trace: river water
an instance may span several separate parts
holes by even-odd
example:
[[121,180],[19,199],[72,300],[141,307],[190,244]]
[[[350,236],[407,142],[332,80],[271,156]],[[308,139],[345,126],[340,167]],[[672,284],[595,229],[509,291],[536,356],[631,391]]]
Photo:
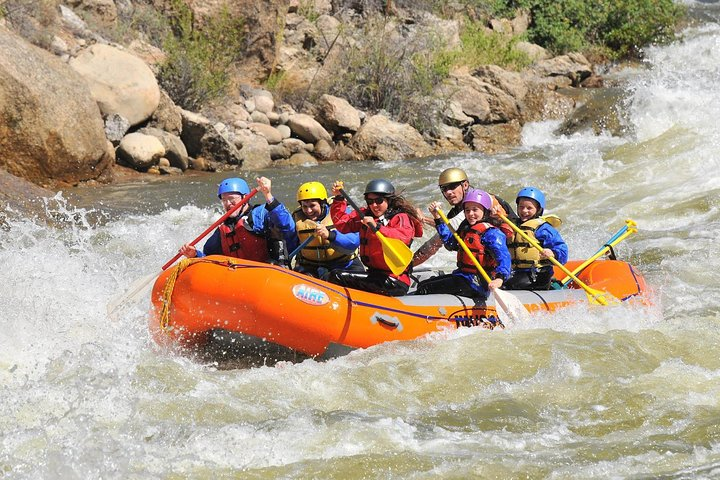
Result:
[[[246,369],[226,369],[156,349],[146,329],[149,304],[147,296],[125,304],[113,319],[107,315],[107,304],[137,279],[158,270],[183,242],[193,239],[220,215],[213,186],[225,175],[195,176],[65,192],[46,202],[51,227],[42,219],[10,219],[0,231],[0,387],[0,478],[635,478],[720,478],[720,243],[720,132],[716,126],[720,113],[720,28],[715,4],[700,6],[707,23],[687,29],[675,45],[648,49],[645,65],[621,74],[629,93],[627,134],[622,138],[584,133],[559,137],[552,121],[525,126],[522,146],[504,155],[465,154],[400,163],[367,163],[269,171],[276,195],[289,204],[302,181],[343,179],[358,199],[367,179],[388,177],[420,206],[440,197],[434,184],[439,170],[461,164],[477,184],[512,201],[519,187],[531,184],[546,190],[550,211],[561,216],[572,259],[588,257],[630,217],[639,224],[639,233],[619,246],[618,255],[640,268],[654,291],[655,307],[573,308],[500,331],[465,329],[408,342],[384,344],[323,363],[312,360]],[[432,259],[434,267],[453,262],[448,253]]]

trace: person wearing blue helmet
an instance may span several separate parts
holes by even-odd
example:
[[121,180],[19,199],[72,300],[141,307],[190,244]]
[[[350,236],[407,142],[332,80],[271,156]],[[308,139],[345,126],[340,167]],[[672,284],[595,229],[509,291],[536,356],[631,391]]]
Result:
[[551,288],[553,268],[549,258],[554,258],[564,265],[568,259],[568,247],[557,229],[542,216],[546,205],[545,195],[542,191],[534,187],[525,187],[520,190],[516,199],[517,211],[520,218],[519,227],[542,247],[542,252],[535,248],[517,233],[514,238],[508,245],[512,258],[513,273],[509,279],[505,282],[504,289],[513,290],[546,290]]
[[[287,266],[287,251],[295,248],[298,244],[294,220],[284,205],[275,199],[271,191],[271,180],[265,177],[257,177],[258,190],[264,194],[266,200],[265,204],[251,206],[247,203],[230,216],[218,227],[200,250],[189,244],[182,245],[179,252],[188,257],[202,257],[208,255],[223,255],[261,262],[268,262]],[[246,180],[235,177],[223,180],[218,187],[218,195],[225,211],[229,211],[251,192]]]

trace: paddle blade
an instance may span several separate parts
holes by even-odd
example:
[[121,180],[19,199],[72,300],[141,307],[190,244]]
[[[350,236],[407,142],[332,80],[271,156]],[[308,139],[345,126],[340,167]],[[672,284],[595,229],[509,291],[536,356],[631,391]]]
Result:
[[114,319],[114,315],[119,307],[127,302],[134,300],[148,291],[153,281],[158,275],[157,273],[153,273],[138,279],[133,282],[125,293],[112,299],[107,306],[107,311],[109,316]]
[[501,321],[507,326],[514,322],[524,322],[529,320],[530,318],[529,312],[522,302],[514,295],[510,292],[496,289],[490,293],[494,296],[497,307],[496,310]]
[[618,305],[622,302],[613,295],[612,294],[588,287],[586,290],[587,297],[590,304],[606,306],[611,305]]
[[405,243],[398,239],[390,238],[386,237],[378,231],[376,233],[381,242],[384,258],[386,263],[393,274],[400,275],[405,272],[412,260],[413,256],[413,252]]

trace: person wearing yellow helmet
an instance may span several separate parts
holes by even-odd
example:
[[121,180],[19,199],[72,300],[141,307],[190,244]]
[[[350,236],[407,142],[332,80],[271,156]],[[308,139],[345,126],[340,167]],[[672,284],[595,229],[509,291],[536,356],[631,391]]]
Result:
[[294,270],[319,278],[326,279],[329,272],[336,269],[354,271],[365,271],[357,254],[360,241],[358,232],[345,233],[339,232],[334,226],[331,218],[327,192],[322,183],[315,181],[302,183],[298,189],[296,198],[299,206],[292,214],[295,223],[298,240],[302,247],[297,254]]
[[[468,190],[472,188],[466,172],[462,168],[452,167],[442,171],[438,179],[438,186],[445,200],[449,203],[451,208],[446,214],[453,229],[457,229],[465,218],[462,203]],[[440,235],[436,234],[418,248],[414,255],[412,265],[416,266],[422,264],[438,251],[444,245]],[[498,211],[508,217],[511,221],[515,222],[519,219],[511,206],[504,200],[498,196],[490,194],[493,203],[492,212]],[[514,235],[514,231],[508,226],[500,223],[500,229],[510,240]],[[491,214],[495,219],[497,215]]]

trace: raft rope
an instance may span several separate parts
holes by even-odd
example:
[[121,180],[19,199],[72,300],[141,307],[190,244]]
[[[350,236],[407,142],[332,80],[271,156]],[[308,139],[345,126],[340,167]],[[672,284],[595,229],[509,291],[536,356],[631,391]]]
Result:
[[164,330],[170,329],[170,306],[172,296],[176,282],[179,276],[185,269],[194,264],[199,263],[211,263],[232,268],[240,266],[229,261],[220,261],[204,258],[185,258],[178,263],[169,276],[163,289],[162,298],[163,305],[160,317],[160,327]]

